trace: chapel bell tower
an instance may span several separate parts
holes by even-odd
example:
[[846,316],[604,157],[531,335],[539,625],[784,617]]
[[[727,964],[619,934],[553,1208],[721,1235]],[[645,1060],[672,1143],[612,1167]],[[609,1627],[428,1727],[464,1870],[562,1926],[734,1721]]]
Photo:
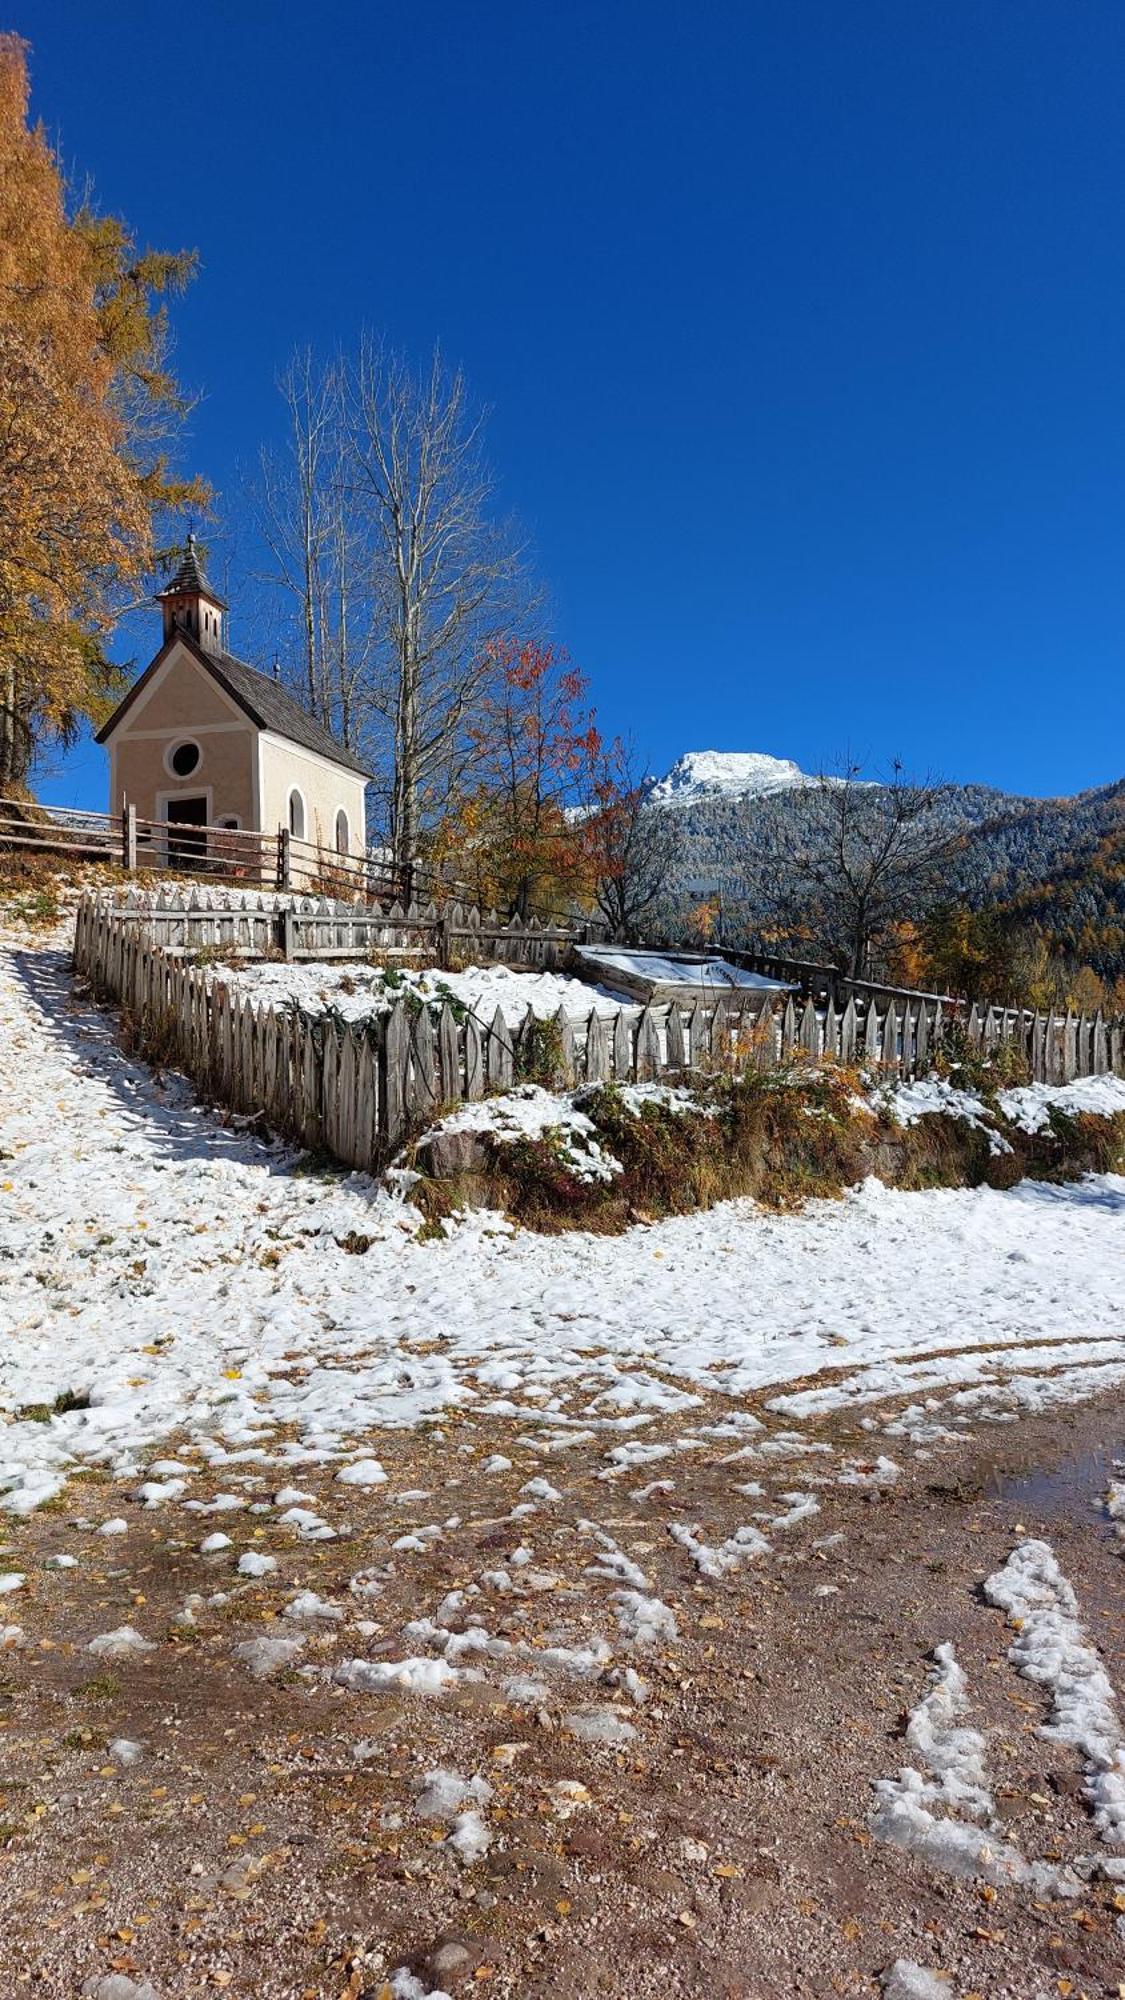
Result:
[[204,576],[196,550],[194,532],[189,532],[183,558],[166,588],[155,595],[163,611],[163,640],[166,644],[178,630],[186,633],[207,652],[219,657],[225,653],[223,619],[228,607],[211,587]]

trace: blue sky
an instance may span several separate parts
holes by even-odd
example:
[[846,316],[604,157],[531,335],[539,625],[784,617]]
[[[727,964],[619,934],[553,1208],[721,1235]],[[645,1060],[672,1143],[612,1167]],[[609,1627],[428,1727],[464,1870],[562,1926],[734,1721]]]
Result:
[[[632,733],[657,771],[686,748],[762,749],[815,767],[849,745],[871,758],[1048,795],[1106,782],[1125,772],[1121,698],[1125,618],[1125,127],[1120,108],[1125,16],[1118,0],[792,0],[716,5],[574,0],[565,7],[436,0],[423,7],[254,0],[159,9],[140,0],[18,0],[11,23],[32,42],[34,104],[75,172],[152,243],[199,248],[202,274],[176,312],[180,375],[203,394],[184,456],[226,495],[279,423],[273,379],[295,344],[351,342],[365,323],[421,355],[438,336],[492,408],[491,455],[552,592],[555,634],[589,675],[603,726]],[[102,804],[102,753],[83,750],[48,783],[56,800]],[[143,661],[155,647],[155,621],[126,636]]]

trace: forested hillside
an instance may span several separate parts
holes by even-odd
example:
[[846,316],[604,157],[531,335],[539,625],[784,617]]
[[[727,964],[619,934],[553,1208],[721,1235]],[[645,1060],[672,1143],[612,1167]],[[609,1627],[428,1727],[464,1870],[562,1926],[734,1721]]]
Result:
[[[935,904],[960,907],[963,926],[979,916],[995,938],[1019,939],[1026,951],[1075,977],[1084,966],[1109,985],[1125,976],[1125,780],[1069,798],[1031,800],[979,785],[942,787],[935,795],[928,820],[941,861],[913,916],[918,930]],[[710,908],[728,941],[760,939],[822,949],[827,946],[808,878],[807,857],[826,836],[832,807],[823,790],[807,785],[763,793],[706,795],[674,807],[679,827],[677,865],[664,914],[681,930]]]

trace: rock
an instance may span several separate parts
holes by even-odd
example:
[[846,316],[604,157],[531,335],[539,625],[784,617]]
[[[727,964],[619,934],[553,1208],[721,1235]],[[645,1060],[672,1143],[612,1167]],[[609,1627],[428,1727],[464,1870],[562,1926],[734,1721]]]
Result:
[[417,1151],[418,1164],[432,1177],[443,1178],[482,1172],[489,1164],[489,1151],[485,1135],[480,1131],[464,1130],[434,1131],[420,1142]]
[[115,1762],[124,1767],[128,1767],[140,1762],[144,1755],[143,1746],[135,1740],[119,1737],[111,1741],[108,1746],[108,1755]]
[[750,1876],[738,1886],[738,1900],[741,1906],[754,1914],[762,1913],[776,1901],[780,1892],[780,1884],[776,1879],[764,1874]]
[[674,1902],[682,1901],[684,1893],[683,1883],[671,1872],[649,1863],[643,1863],[632,1872],[631,1879],[635,1885],[650,1895]]
[[255,1677],[262,1678],[279,1669],[292,1665],[304,1650],[305,1642],[301,1639],[260,1637],[235,1645],[234,1654],[250,1671]]
[[429,1955],[427,1961],[427,1972],[437,1985],[452,1991],[474,1971],[478,1960],[477,1954],[460,1940],[450,1938],[439,1943]]

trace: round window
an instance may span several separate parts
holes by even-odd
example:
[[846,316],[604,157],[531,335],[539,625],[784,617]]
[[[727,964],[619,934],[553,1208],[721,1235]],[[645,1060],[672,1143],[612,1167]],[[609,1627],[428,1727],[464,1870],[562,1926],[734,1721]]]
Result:
[[170,755],[170,768],[178,777],[188,777],[196,770],[200,762],[201,753],[198,744],[192,741],[186,741],[177,745]]

